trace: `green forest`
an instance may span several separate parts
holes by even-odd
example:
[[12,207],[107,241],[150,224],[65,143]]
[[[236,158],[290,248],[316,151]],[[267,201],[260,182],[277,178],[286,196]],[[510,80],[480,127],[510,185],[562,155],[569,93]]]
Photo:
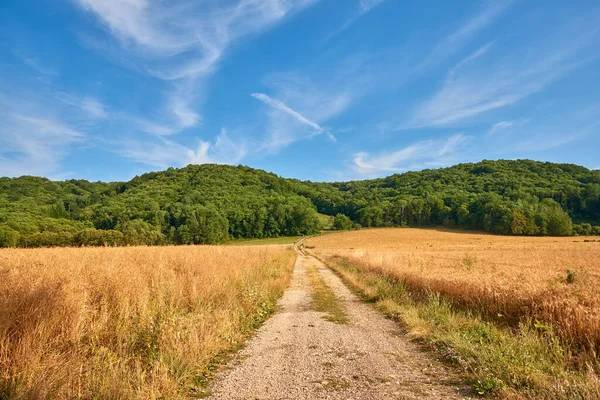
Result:
[[333,216],[333,230],[363,227],[416,226],[444,226],[478,230],[507,235],[600,235],[600,171],[593,171],[577,165],[548,163],[525,160],[500,160],[461,164],[447,168],[397,174],[382,179],[329,183],[318,183],[281,178],[274,174],[248,167],[207,164],[144,174],[126,182],[90,182],[83,180],[53,181],[38,177],[0,178],[0,247],[13,247],[187,244],[215,244],[237,239],[306,235],[322,229],[319,214]]

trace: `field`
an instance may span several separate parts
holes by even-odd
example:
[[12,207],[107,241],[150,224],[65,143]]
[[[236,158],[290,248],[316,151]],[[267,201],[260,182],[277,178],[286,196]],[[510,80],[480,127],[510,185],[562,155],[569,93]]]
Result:
[[234,246],[244,246],[267,245],[279,245],[292,244],[301,238],[301,236],[284,236],[280,237],[271,238],[253,239],[245,239],[235,240],[227,243],[227,245]]
[[[311,253],[324,260],[354,287],[389,311],[404,313],[404,321],[413,335],[443,342],[460,353],[466,335],[476,333],[477,339],[491,342],[498,328],[506,327],[515,340],[514,348],[537,336],[548,339],[537,351],[540,358],[538,363],[523,362],[527,368],[540,368],[542,374],[557,375],[559,370],[598,371],[598,353],[600,349],[600,257],[600,242],[597,237],[573,238],[510,237],[452,231],[401,228],[397,229],[374,229],[324,235],[306,240],[305,245]],[[467,313],[460,314],[472,318],[469,326],[455,329],[461,338],[441,337],[438,327],[454,319],[456,309]],[[516,377],[504,376],[505,380],[513,380],[513,386],[544,386],[542,382],[529,382],[531,375],[527,370],[512,370]],[[406,308],[392,311],[407,294],[420,305],[408,312]],[[470,350],[480,367],[493,368],[481,364],[483,347],[479,344]],[[494,349],[504,354],[488,360],[491,365],[514,350]],[[430,321],[416,321],[413,315],[429,313]],[[424,309],[434,303],[436,315],[432,316],[432,309]],[[509,357],[519,358],[516,352]],[[541,362],[551,363],[540,367]],[[503,374],[498,370],[495,376]]]
[[216,246],[166,247],[15,249],[0,250],[0,398],[114,398],[131,399],[182,398],[199,395],[214,363],[227,352],[235,349],[275,308],[276,300],[288,284],[296,254],[287,246],[220,247]]

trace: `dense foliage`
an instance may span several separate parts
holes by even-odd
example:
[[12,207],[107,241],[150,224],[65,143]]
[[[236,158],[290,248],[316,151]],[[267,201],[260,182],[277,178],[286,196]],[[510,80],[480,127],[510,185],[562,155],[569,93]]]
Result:
[[273,174],[243,166],[201,165],[144,174],[127,182],[107,183],[72,180],[61,182],[30,176],[0,179],[0,247],[32,247],[57,245],[176,244],[220,243],[230,239],[302,235],[314,232],[319,225],[317,212],[336,217],[335,229],[347,229],[352,226],[420,226],[443,225],[485,230],[493,233],[523,235],[543,235],[600,234],[600,172],[569,164],[543,163],[525,160],[515,161],[501,160],[459,165],[449,168],[393,175],[382,179],[336,183],[315,183],[281,178]]

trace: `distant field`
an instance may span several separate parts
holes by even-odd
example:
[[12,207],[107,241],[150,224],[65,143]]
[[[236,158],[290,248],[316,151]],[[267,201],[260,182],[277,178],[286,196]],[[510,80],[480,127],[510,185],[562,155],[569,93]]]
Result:
[[311,238],[305,244],[316,246],[316,253],[325,256],[339,256],[366,268],[400,278],[414,291],[435,291],[458,304],[483,310],[490,315],[501,315],[503,319],[515,322],[528,317],[552,324],[561,336],[600,352],[600,280],[600,237],[573,238],[533,237],[512,237],[481,234],[405,228],[354,231]]
[[319,222],[319,229],[322,229],[327,230],[331,229],[333,225],[334,217],[332,216],[327,215],[319,213],[317,215]]
[[0,249],[0,399],[25,398],[69,398],[172,399],[198,397],[217,356],[238,346],[251,331],[275,309],[277,299],[288,284],[296,254],[286,246],[223,247],[219,246],[181,246],[171,247]]
[[301,236],[287,236],[283,237],[272,238],[258,239],[254,239],[238,240],[227,243],[227,245],[236,246],[245,246],[268,245],[274,245],[292,244],[301,238]]

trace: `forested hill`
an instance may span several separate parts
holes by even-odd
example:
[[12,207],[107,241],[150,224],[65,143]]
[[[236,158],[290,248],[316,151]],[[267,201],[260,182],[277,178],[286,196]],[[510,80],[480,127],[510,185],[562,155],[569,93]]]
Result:
[[600,233],[600,172],[569,164],[544,163],[525,160],[513,161],[501,160],[459,165],[448,168],[400,174],[381,179],[335,183],[315,183],[281,178],[273,174],[243,166],[196,165],[145,174],[128,182],[110,183],[93,183],[82,180],[55,182],[36,177],[0,178],[0,246],[102,245],[107,244],[218,243],[233,239],[309,234],[320,228],[316,212],[336,216],[335,226],[341,228],[356,226],[423,226],[442,225],[484,230],[496,233],[523,235],[563,235]]

